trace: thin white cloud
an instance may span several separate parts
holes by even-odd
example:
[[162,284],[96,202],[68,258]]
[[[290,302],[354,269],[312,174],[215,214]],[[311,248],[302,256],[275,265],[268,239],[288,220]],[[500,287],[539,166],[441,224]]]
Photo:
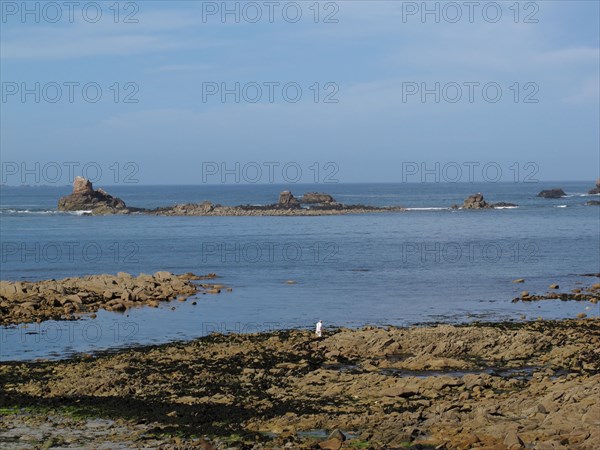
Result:
[[148,70],[149,73],[166,73],[189,72],[202,72],[214,69],[216,66],[205,64],[171,64],[167,65],[162,65]]
[[[146,35],[93,36],[74,36],[70,33],[53,33],[53,35],[45,37],[38,35],[12,41],[4,41],[1,47],[3,59],[48,60],[66,59],[95,56],[120,56],[159,50],[170,50],[182,48],[182,44],[174,40],[162,38],[158,36]],[[44,41],[44,45],[39,44]]]
[[567,48],[540,53],[536,58],[536,62],[551,65],[574,64],[587,63],[597,65],[600,58],[600,48],[584,47],[577,47],[575,48]]
[[565,102],[573,105],[590,104],[599,104],[600,100],[600,76],[586,79],[579,83],[573,83],[573,92],[565,100]]
[[111,20],[106,20],[96,23],[79,22],[49,26],[14,24],[3,25],[0,47],[3,60],[56,60],[100,56],[118,56],[157,52],[180,49],[206,47],[226,43],[225,39],[211,39],[193,40],[186,37],[186,31],[198,25],[198,19],[184,11],[149,11],[144,14],[140,13],[137,23],[115,23]]

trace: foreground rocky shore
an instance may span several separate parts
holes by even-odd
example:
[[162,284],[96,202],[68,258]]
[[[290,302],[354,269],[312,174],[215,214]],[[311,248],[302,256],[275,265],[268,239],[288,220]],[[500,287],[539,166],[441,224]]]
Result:
[[320,340],[308,331],[285,331],[248,335],[212,335],[192,342],[153,346],[56,362],[0,363],[1,448],[82,447],[100,448],[303,449],[409,448],[486,449],[595,449],[600,441],[600,319],[574,320],[456,326],[445,325],[408,328],[376,328],[327,330]]
[[153,275],[141,274],[137,277],[127,273],[121,272],[116,275],[97,275],[67,278],[62,280],[46,280],[34,282],[22,282],[0,281],[0,325],[9,325],[47,320],[75,320],[85,314],[89,315],[101,309],[120,312],[136,306],[146,306],[159,307],[159,302],[177,299],[184,301],[191,295],[198,293],[218,294],[225,286],[212,283],[197,283],[198,280],[209,280],[217,278],[216,273],[200,276],[191,273],[176,275],[169,272],[161,271]]

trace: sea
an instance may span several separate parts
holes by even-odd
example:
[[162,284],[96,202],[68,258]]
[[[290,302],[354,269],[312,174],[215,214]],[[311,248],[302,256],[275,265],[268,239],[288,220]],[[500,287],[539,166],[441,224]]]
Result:
[[[563,291],[600,282],[589,274],[600,273],[600,207],[584,204],[600,197],[586,194],[595,183],[555,181],[530,183],[497,183],[295,184],[167,186],[118,185],[104,188],[131,206],[152,207],[209,200],[224,205],[275,203],[281,190],[290,190],[297,196],[310,191],[326,192],[345,204],[398,205],[408,209],[403,212],[309,217],[164,217],[145,215],[88,216],[82,212],[66,213],[56,211],[57,199],[71,192],[71,186],[0,187],[1,280],[43,280],[123,271],[134,274],[167,271],[177,273],[218,274],[220,283],[233,288],[216,295],[199,295],[184,302],[166,302],[158,308],[140,307],[121,313],[98,311],[97,317],[74,321],[51,321],[0,328],[0,360],[57,359],[136,346],[194,339],[212,333],[249,333],[288,328],[310,329],[321,319],[325,328],[453,323],[572,318],[583,312],[589,317],[600,315],[600,304],[551,300],[535,302],[511,302],[525,290],[534,294],[547,293],[549,284],[558,283]],[[487,202],[511,202],[519,207],[489,210],[451,210],[450,205],[461,204],[468,195],[482,192]],[[539,190],[560,187],[568,194],[559,200],[536,197]]]

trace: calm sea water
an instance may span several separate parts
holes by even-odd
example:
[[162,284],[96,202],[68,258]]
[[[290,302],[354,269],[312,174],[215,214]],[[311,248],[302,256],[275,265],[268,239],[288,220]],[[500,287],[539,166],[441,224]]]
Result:
[[[168,303],[157,309],[139,307],[124,314],[99,312],[97,318],[74,322],[47,322],[25,326],[0,328],[0,357],[4,360],[65,357],[75,353],[194,338],[213,331],[244,332],[293,327],[311,327],[320,318],[326,326],[403,325],[437,321],[462,322],[473,320],[518,320],[521,313],[531,319],[573,317],[581,312],[598,316],[600,305],[558,301],[510,303],[520,291],[545,292],[549,283],[558,283],[565,289],[599,281],[580,274],[600,272],[600,207],[584,206],[593,183],[556,182],[548,183],[381,184],[161,186],[114,186],[106,189],[132,206],[148,207],[206,200],[228,205],[273,203],[281,190],[289,189],[298,196],[307,191],[326,191],[344,203],[405,206],[414,210],[401,213],[313,217],[177,217],[125,216],[93,217],[56,212],[57,198],[70,192],[70,187],[1,188],[0,205],[1,280],[34,280],[123,271],[139,274],[162,270],[200,273],[216,272],[234,292],[196,298],[196,307],[189,301]],[[479,191],[491,202],[506,201],[520,205],[515,209],[483,211],[452,211],[443,209]],[[536,198],[539,190],[561,186],[569,197],[555,200]],[[514,278],[526,278],[525,284],[512,284]]]

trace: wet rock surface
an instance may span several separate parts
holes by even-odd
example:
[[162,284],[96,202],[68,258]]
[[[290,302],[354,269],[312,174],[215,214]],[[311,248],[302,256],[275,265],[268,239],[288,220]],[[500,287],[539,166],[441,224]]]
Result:
[[0,406],[4,412],[0,432],[0,445],[30,431],[45,440],[58,439],[63,447],[94,443],[94,448],[339,449],[366,448],[512,449],[521,448],[595,449],[600,439],[600,319],[399,328],[328,329],[321,340],[308,331],[285,331],[248,335],[213,335],[191,342],[147,347],[102,355],[86,355],[62,362],[0,363]]
[[196,293],[219,293],[223,286],[210,283],[193,283],[199,280],[208,280],[216,278],[215,274],[200,276],[191,273],[178,275],[162,271],[152,275],[142,274],[135,276],[121,272],[116,275],[99,275],[33,282],[23,281],[18,282],[0,281],[0,325],[7,325],[54,319],[59,320],[75,320],[83,314],[89,314],[102,309],[112,311],[123,312],[130,308],[143,305],[157,307],[161,301],[168,301],[177,298],[185,299]]

